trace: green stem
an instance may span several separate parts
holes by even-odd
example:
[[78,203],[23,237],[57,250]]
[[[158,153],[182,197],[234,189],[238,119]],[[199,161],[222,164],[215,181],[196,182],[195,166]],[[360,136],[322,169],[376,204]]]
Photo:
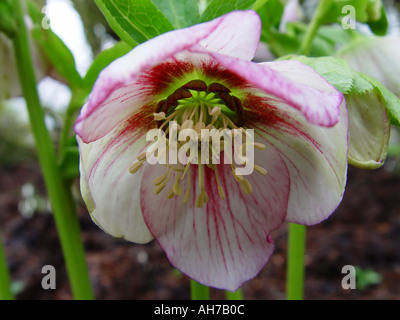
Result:
[[11,282],[6,258],[1,239],[1,233],[0,236],[0,300],[14,300],[14,296],[11,290]]
[[210,296],[209,287],[203,285],[193,280],[190,280],[191,286],[191,296],[192,300],[209,300],[210,298]]
[[306,226],[302,225],[294,224],[290,223],[289,226],[288,252],[287,273],[287,281],[286,285],[287,291],[286,296],[288,300],[302,300],[304,293],[304,258],[306,243]]
[[17,19],[18,28],[18,34],[13,40],[17,64],[21,85],[26,102],[30,120],[31,127],[35,140],[39,161],[46,186],[47,192],[51,203],[57,229],[59,235],[71,286],[74,298],[79,300],[88,299],[93,299],[93,294],[90,282],[80,231],[79,223],[71,191],[66,185],[63,180],[57,164],[55,150],[49,133],[45,126],[44,113],[39,100],[33,66],[30,54],[27,29],[24,20],[24,12],[23,5],[21,0],[14,0],[14,8]]
[[319,0],[318,5],[313,17],[307,28],[306,33],[299,51],[299,54],[308,56],[311,52],[313,41],[317,33],[319,28],[324,21],[325,16],[331,8],[334,0]]
[[226,291],[226,296],[227,300],[242,300],[244,299],[242,289],[238,289],[237,291],[233,292]]
[[64,116],[64,122],[61,133],[59,147],[59,156],[63,155],[63,150],[68,147],[72,129],[75,119],[75,114],[77,109],[78,111],[83,104],[86,96],[84,91],[79,88],[72,90],[72,93],[70,101]]

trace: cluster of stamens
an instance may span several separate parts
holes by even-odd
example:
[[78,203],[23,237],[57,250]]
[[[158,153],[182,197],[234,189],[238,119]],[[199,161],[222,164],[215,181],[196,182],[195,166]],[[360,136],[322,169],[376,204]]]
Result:
[[[167,138],[171,132],[168,124],[172,122],[176,123],[178,133],[185,129],[191,129],[195,131],[199,140],[204,136],[205,128],[209,132],[219,132],[223,130],[234,131],[236,135],[241,135],[240,141],[244,141],[238,150],[233,150],[236,156],[245,162],[249,160],[245,157],[246,148],[264,149],[265,145],[254,142],[254,139],[249,139],[248,133],[243,128],[244,121],[242,104],[239,98],[231,94],[231,90],[222,84],[216,83],[206,84],[203,80],[197,79],[189,82],[177,89],[164,100],[159,102],[153,115],[159,129],[164,131]],[[198,185],[200,192],[196,199],[196,207],[200,208],[208,202],[209,198],[205,188],[205,165],[214,171],[219,194],[221,199],[225,199],[225,192],[220,182],[214,156],[210,156],[210,161],[202,162],[196,157],[189,157],[187,163],[171,163],[168,158],[165,165],[167,172],[154,180],[154,193],[159,194],[166,186],[168,181],[175,179],[174,184],[167,193],[167,198],[171,199],[182,194],[181,180],[187,178],[187,187],[183,196],[183,202],[188,203],[190,194],[190,165],[198,165]],[[237,163],[230,161],[233,176],[240,185],[243,191],[248,194],[252,192],[252,187],[249,181],[237,172]],[[158,150],[158,157],[168,155],[171,148],[181,148],[186,142],[180,141],[175,145],[170,144],[168,139],[164,150]],[[131,166],[129,170],[132,174],[136,173],[142,166],[146,160],[146,153],[142,153],[137,157],[138,161]],[[253,169],[264,176],[268,171],[257,165],[253,165]],[[215,154],[215,145],[209,142],[207,154]],[[220,140],[217,153],[224,151],[225,144]],[[199,148],[199,153],[204,151]]]

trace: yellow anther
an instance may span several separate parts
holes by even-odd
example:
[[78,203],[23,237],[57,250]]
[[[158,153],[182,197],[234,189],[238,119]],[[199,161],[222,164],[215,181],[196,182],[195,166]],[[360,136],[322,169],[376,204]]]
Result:
[[240,183],[241,186],[243,191],[244,191],[244,193],[248,194],[252,193],[252,186],[250,182],[246,179],[243,179]]
[[174,191],[172,190],[174,189],[170,189],[167,193],[167,195],[166,195],[168,199],[172,199],[175,195]]
[[214,117],[218,117],[221,113],[221,108],[218,106],[214,106],[216,107],[213,107],[209,114],[213,116]]
[[194,126],[194,130],[199,134],[201,133],[201,130],[206,128],[205,123],[203,122],[199,122]]
[[258,165],[255,165],[254,168],[257,172],[263,175],[266,175],[267,174],[267,170],[264,168]]
[[142,154],[138,155],[136,159],[139,161],[143,161],[146,160],[146,152],[143,152],[145,153],[140,153]]
[[203,193],[204,199],[203,200],[204,204],[207,203],[208,203],[209,199],[207,192],[204,190],[203,189]]
[[166,114],[163,112],[158,112],[160,113],[155,113],[153,114],[154,118],[155,121],[159,121],[167,119],[166,118]]
[[[205,179],[210,176],[204,170],[214,170],[216,185],[221,199],[226,199],[228,190],[225,191],[219,180],[216,164],[221,162],[222,158],[230,160],[231,168],[234,177],[245,194],[251,193],[253,189],[251,183],[243,176],[236,172],[240,165],[250,165],[259,173],[263,175],[267,174],[267,170],[261,166],[255,165],[249,161],[248,148],[254,148],[263,150],[267,147],[263,143],[254,142],[254,135],[250,134],[250,130],[246,130],[241,126],[244,122],[243,109],[238,111],[229,104],[228,97],[222,99],[219,93],[215,93],[211,90],[206,90],[210,84],[199,82],[200,90],[185,88],[177,93],[169,103],[167,110],[161,104],[153,115],[155,121],[159,121],[158,128],[163,131],[164,135],[167,139],[166,144],[158,146],[156,157],[166,164],[167,172],[153,180],[155,194],[161,193],[168,183],[169,189],[165,194],[170,199],[182,195],[185,205],[190,199],[190,192],[193,182],[190,178],[191,170],[195,168],[191,165],[198,165],[196,188],[199,195],[194,194],[191,203],[195,202],[196,208],[201,208],[210,200],[205,188]],[[173,137],[185,129],[194,129],[197,133],[198,140],[192,142],[197,143],[198,153],[209,158],[201,164],[200,157],[192,158],[191,150],[188,164],[184,165],[173,163],[172,152],[178,152],[183,145],[183,141],[176,142]],[[129,168],[129,173],[136,173],[143,165],[146,160],[146,153],[142,153],[137,156],[138,161]],[[214,135],[219,137],[220,141],[214,141]],[[187,174],[187,183],[181,183]],[[231,117],[232,112],[236,113],[236,117]],[[172,126],[168,125],[171,121],[176,125]],[[209,169],[205,169],[204,165],[207,165]],[[174,180],[169,183],[169,178]],[[228,111],[225,106],[232,111]],[[211,195],[213,200],[215,195]],[[238,117],[240,121],[236,121]]]
[[236,175],[235,170],[235,168],[232,168],[232,173],[234,177],[237,182],[241,183],[244,179],[242,175]]
[[153,190],[154,194],[158,195],[156,194],[158,194],[165,188],[167,181],[164,182],[160,184]]
[[255,142],[254,145],[255,148],[260,150],[264,150],[266,147],[265,145],[261,143]]
[[188,128],[191,129],[193,128],[193,120],[185,120],[182,124],[181,126],[181,130]]
[[201,191],[196,200],[196,203],[195,204],[197,208],[202,208],[204,203],[204,195],[202,191]]
[[182,193],[182,189],[179,182],[179,177],[175,182],[172,189],[174,193],[174,194],[179,195],[183,194]]
[[160,185],[167,177],[167,174],[163,174],[165,175],[162,175],[157,178],[153,181],[153,184],[156,186]]
[[129,172],[132,174],[135,174],[143,165],[144,161],[140,161],[135,163],[129,168]]

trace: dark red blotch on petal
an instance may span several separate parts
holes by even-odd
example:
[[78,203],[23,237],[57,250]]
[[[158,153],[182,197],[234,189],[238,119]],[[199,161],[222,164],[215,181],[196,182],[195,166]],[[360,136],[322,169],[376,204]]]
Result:
[[237,87],[243,87],[247,85],[247,81],[243,78],[222,66],[216,61],[208,60],[210,61],[203,62],[201,67],[203,72],[207,77],[215,79],[218,82],[223,82],[226,86],[230,88]]
[[169,61],[163,62],[155,66],[140,76],[137,82],[138,84],[143,86],[147,88],[148,94],[154,95],[162,93],[164,90],[168,89],[175,79],[181,78],[188,73],[192,72],[194,68],[193,64],[186,60],[170,59]]

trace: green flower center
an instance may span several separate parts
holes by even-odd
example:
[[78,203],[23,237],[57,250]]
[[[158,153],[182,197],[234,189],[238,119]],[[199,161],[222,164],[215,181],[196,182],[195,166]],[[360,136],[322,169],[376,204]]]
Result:
[[[196,207],[200,208],[208,202],[208,195],[205,189],[204,164],[213,170],[221,199],[225,199],[225,192],[220,182],[216,165],[220,163],[220,155],[224,150],[224,159],[228,158],[228,162],[231,166],[233,176],[240,185],[245,193],[252,193],[252,187],[250,182],[237,172],[238,163],[233,158],[241,160],[239,165],[251,165],[253,169],[262,174],[268,173],[265,169],[252,163],[247,156],[248,148],[265,149],[264,145],[254,142],[254,138],[242,127],[244,123],[242,100],[231,94],[231,90],[222,84],[214,83],[207,85],[204,81],[197,79],[187,83],[176,90],[164,100],[159,102],[153,116],[159,129],[167,139],[163,146],[157,150],[157,158],[164,158],[167,169],[166,173],[159,177],[154,182],[155,188],[153,193],[158,194],[165,188],[168,181],[174,176],[175,182],[172,187],[166,194],[169,199],[182,194],[181,179],[188,178],[187,188],[183,196],[183,202],[187,204],[190,194],[190,164],[198,165],[198,182],[200,192],[196,199]],[[146,152],[137,157],[138,162],[132,165],[129,171],[133,174],[139,170],[148,157]],[[185,160],[178,163],[169,156],[171,150],[183,151]],[[175,141],[171,138],[176,136],[181,137],[187,128],[193,134],[184,140],[180,139]],[[234,141],[240,141],[238,147],[226,142],[230,140],[225,137],[233,138]],[[175,125],[175,130],[171,130],[171,122]],[[220,139],[224,137],[224,143]]]
[[204,81],[198,79],[189,82],[176,90],[164,100],[159,102],[156,111],[156,121],[159,121],[159,127],[164,127],[167,122],[172,121],[177,121],[178,125],[182,126],[185,128],[190,127],[195,123],[199,128],[218,129],[234,129],[243,125],[243,107],[240,99],[230,94],[230,89],[219,83],[213,83],[208,86]]

